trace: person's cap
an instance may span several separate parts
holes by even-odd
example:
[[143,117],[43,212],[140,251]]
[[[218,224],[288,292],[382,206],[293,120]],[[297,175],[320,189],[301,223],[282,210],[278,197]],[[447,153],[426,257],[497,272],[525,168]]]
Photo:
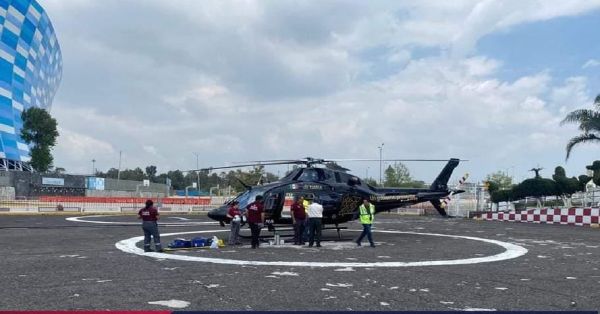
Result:
[[263,200],[263,196],[261,195],[257,195],[255,198],[256,202],[257,201]]
[[234,205],[240,204],[239,203],[239,202],[234,200],[235,201],[233,201],[229,204]]
[[149,199],[145,202],[146,206],[152,206],[153,205],[153,201]]

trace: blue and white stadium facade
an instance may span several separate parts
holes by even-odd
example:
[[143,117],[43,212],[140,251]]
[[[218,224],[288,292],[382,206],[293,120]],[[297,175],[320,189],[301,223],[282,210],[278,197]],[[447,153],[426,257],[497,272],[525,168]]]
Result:
[[27,163],[30,159],[28,145],[24,143],[19,134],[22,127],[21,112],[33,106],[43,108],[49,111],[62,76],[62,58],[60,48],[51,23],[46,13],[36,0],[0,0],[0,170],[31,170]]

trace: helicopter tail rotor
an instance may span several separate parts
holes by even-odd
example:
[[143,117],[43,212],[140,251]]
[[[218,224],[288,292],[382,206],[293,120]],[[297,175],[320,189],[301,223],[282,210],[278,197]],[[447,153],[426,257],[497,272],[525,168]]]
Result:
[[446,211],[441,202],[439,199],[435,199],[430,201],[431,203],[441,216],[446,217],[448,216]]

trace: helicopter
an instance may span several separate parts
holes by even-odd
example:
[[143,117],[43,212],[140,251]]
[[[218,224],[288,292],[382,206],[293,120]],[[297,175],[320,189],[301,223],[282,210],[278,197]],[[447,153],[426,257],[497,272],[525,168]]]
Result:
[[300,165],[278,181],[257,186],[251,186],[242,182],[247,189],[236,197],[226,202],[221,206],[209,211],[208,217],[218,222],[223,226],[231,221],[227,216],[228,208],[233,201],[237,201],[242,209],[254,201],[256,196],[263,195],[265,218],[269,224],[292,225],[292,218],[282,214],[287,200],[300,196],[317,202],[323,206],[323,224],[334,224],[339,234],[339,224],[348,222],[357,218],[358,208],[364,198],[369,199],[371,203],[375,205],[376,214],[382,212],[423,202],[430,202],[442,217],[449,217],[442,202],[443,198],[465,192],[461,190],[452,190],[448,188],[448,182],[454,170],[459,164],[461,160],[456,158],[436,160],[430,159],[386,159],[386,161],[446,161],[446,164],[429,188],[399,188],[377,187],[371,186],[356,176],[348,173],[349,169],[338,166],[333,169],[318,166],[343,161],[375,161],[370,159],[319,159],[308,157],[303,159],[293,160],[273,160],[250,162],[238,165],[199,169],[201,171],[210,171],[220,169],[273,165]]

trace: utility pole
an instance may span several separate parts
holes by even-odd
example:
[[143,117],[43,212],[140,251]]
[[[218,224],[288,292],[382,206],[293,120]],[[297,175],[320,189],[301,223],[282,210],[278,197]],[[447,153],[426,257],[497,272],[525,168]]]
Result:
[[121,166],[122,156],[122,152],[120,149],[119,154],[119,161],[118,166],[117,183],[117,189],[121,188],[120,187],[120,176]]
[[95,170],[95,164],[96,160],[94,159],[92,159],[92,176],[95,176],[96,171]]
[[200,197],[200,178],[199,161],[199,154],[194,152],[193,154],[196,156],[196,167],[197,181],[197,185],[198,197]]
[[383,186],[382,179],[382,152],[384,144],[383,142],[378,148],[379,148],[380,162],[380,186]]

